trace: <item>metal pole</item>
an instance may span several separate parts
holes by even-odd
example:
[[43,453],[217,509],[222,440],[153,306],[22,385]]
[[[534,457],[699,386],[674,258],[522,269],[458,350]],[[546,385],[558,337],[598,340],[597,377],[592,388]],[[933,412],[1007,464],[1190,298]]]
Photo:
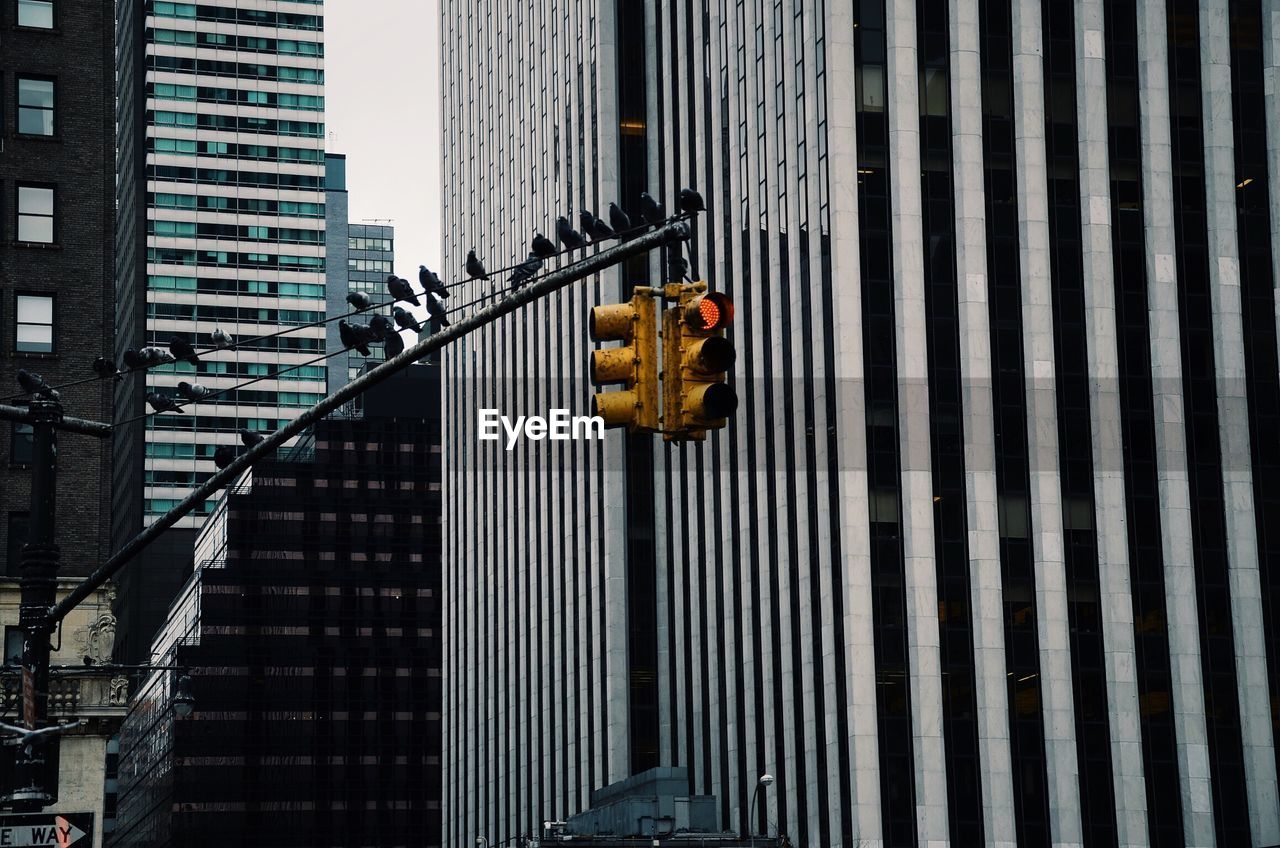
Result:
[[[112,425],[107,423],[94,421],[67,416],[62,416],[55,429],[103,438],[110,438],[112,434]],[[0,420],[6,420],[27,423],[32,423],[32,412],[28,408],[4,404],[0,404]]]
[[551,273],[421,341],[355,379],[329,395],[237,458],[224,469],[216,473],[179,503],[127,543],[49,611],[51,621],[59,621],[109,579],[124,565],[165,531],[220,489],[230,484],[254,463],[338,407],[406,367],[483,326],[567,285],[667,243],[689,239],[690,227],[684,220],[677,220],[599,252]]
[[[54,621],[49,616],[49,610],[56,600],[59,549],[55,542],[55,520],[57,457],[56,427],[62,420],[62,408],[58,402],[34,397],[28,405],[34,440],[33,470],[28,535],[21,554],[20,623],[24,638],[22,678],[23,722],[32,730],[47,724],[50,654]],[[57,797],[56,777],[49,765],[59,743],[55,738],[18,747],[15,759],[15,791],[11,797],[16,809],[38,810],[55,802]]]

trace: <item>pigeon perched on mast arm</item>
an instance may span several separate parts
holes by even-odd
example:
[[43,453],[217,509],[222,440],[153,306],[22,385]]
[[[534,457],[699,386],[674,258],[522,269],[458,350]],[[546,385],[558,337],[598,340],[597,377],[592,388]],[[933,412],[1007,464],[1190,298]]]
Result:
[[548,258],[555,255],[558,252],[554,243],[540,233],[537,233],[531,243],[531,249],[533,254],[541,258]]
[[417,295],[407,280],[390,275],[387,280],[387,287],[390,294],[397,300],[402,300],[411,303],[416,306],[422,305]]
[[217,447],[214,453],[213,460],[216,467],[220,470],[224,469],[233,462],[237,455],[237,451],[235,445],[224,444]]
[[692,189],[687,188],[683,188],[680,192],[678,201],[679,207],[682,211],[690,214],[703,211],[706,209],[704,200],[700,193]]
[[385,354],[388,359],[398,355],[404,350],[404,342],[398,331],[391,330],[383,337]]
[[666,216],[661,204],[645,191],[640,194],[641,214],[643,218],[647,223],[656,225],[661,224],[665,221]]
[[428,293],[427,298],[427,308],[429,313],[433,319],[438,321],[444,327],[451,326],[447,318],[447,311],[442,301],[433,293]]
[[478,258],[474,249],[468,252],[465,269],[471,279],[488,280],[489,278],[482,261]]
[[242,441],[245,446],[251,448],[265,440],[265,436],[247,429],[242,429],[238,431]]
[[586,242],[582,235],[572,228],[571,224],[566,217],[560,216],[557,220],[557,235],[561,243],[565,248],[570,250],[580,248],[585,246]]
[[619,233],[632,229],[632,223],[629,216],[619,207],[617,203],[610,203],[609,210],[610,222],[614,231]]
[[515,268],[509,278],[513,289],[518,289],[536,275],[543,267],[543,260],[534,253],[530,253],[527,259]]
[[590,236],[593,241],[597,242],[613,238],[617,235],[610,226],[592,213],[584,210],[580,214],[580,222],[584,233]]
[[19,368],[16,374],[17,380],[23,391],[31,395],[45,398],[57,402],[60,398],[59,392],[47,383],[41,375]]

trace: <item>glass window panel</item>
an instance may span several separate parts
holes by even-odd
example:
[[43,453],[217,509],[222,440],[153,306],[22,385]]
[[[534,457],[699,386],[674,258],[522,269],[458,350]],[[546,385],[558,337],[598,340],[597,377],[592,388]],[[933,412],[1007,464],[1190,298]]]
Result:
[[34,440],[33,427],[29,424],[14,422],[12,425],[10,459],[11,464],[24,465],[30,464],[34,455]]
[[18,352],[44,353],[53,352],[53,298],[48,296],[28,295],[17,295],[15,347]]
[[54,25],[53,18],[53,0],[18,0],[18,26],[52,29]]
[[49,80],[18,78],[18,131],[23,134],[44,135],[54,135],[54,82]]
[[25,186],[18,186],[18,215],[17,228],[19,241],[26,242],[53,243],[54,189]]

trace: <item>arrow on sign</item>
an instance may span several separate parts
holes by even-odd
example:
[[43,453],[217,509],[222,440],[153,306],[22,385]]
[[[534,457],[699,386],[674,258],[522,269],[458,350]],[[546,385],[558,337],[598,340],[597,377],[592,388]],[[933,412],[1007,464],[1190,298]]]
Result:
[[54,816],[52,822],[47,824],[27,824],[0,827],[0,845],[4,848],[69,848],[87,834],[63,816]]

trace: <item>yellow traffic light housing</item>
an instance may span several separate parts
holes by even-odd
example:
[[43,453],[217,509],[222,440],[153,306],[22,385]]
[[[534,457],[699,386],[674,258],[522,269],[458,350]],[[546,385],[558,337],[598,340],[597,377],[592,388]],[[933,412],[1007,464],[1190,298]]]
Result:
[[664,312],[663,407],[662,430],[667,441],[704,440],[707,430],[723,428],[736,410],[738,401],[736,392],[726,381],[736,357],[734,346],[725,336],[725,328],[733,321],[733,302],[724,294],[707,292],[705,282],[690,284],[669,284],[665,296],[677,303]]
[[593,397],[591,415],[602,417],[607,427],[626,426],[633,431],[656,431],[659,425],[658,392],[657,324],[654,296],[651,288],[637,287],[629,303],[598,306],[591,309],[589,334],[594,341],[623,341],[623,346],[592,351],[591,378],[596,385],[623,384],[625,389],[599,393]]

